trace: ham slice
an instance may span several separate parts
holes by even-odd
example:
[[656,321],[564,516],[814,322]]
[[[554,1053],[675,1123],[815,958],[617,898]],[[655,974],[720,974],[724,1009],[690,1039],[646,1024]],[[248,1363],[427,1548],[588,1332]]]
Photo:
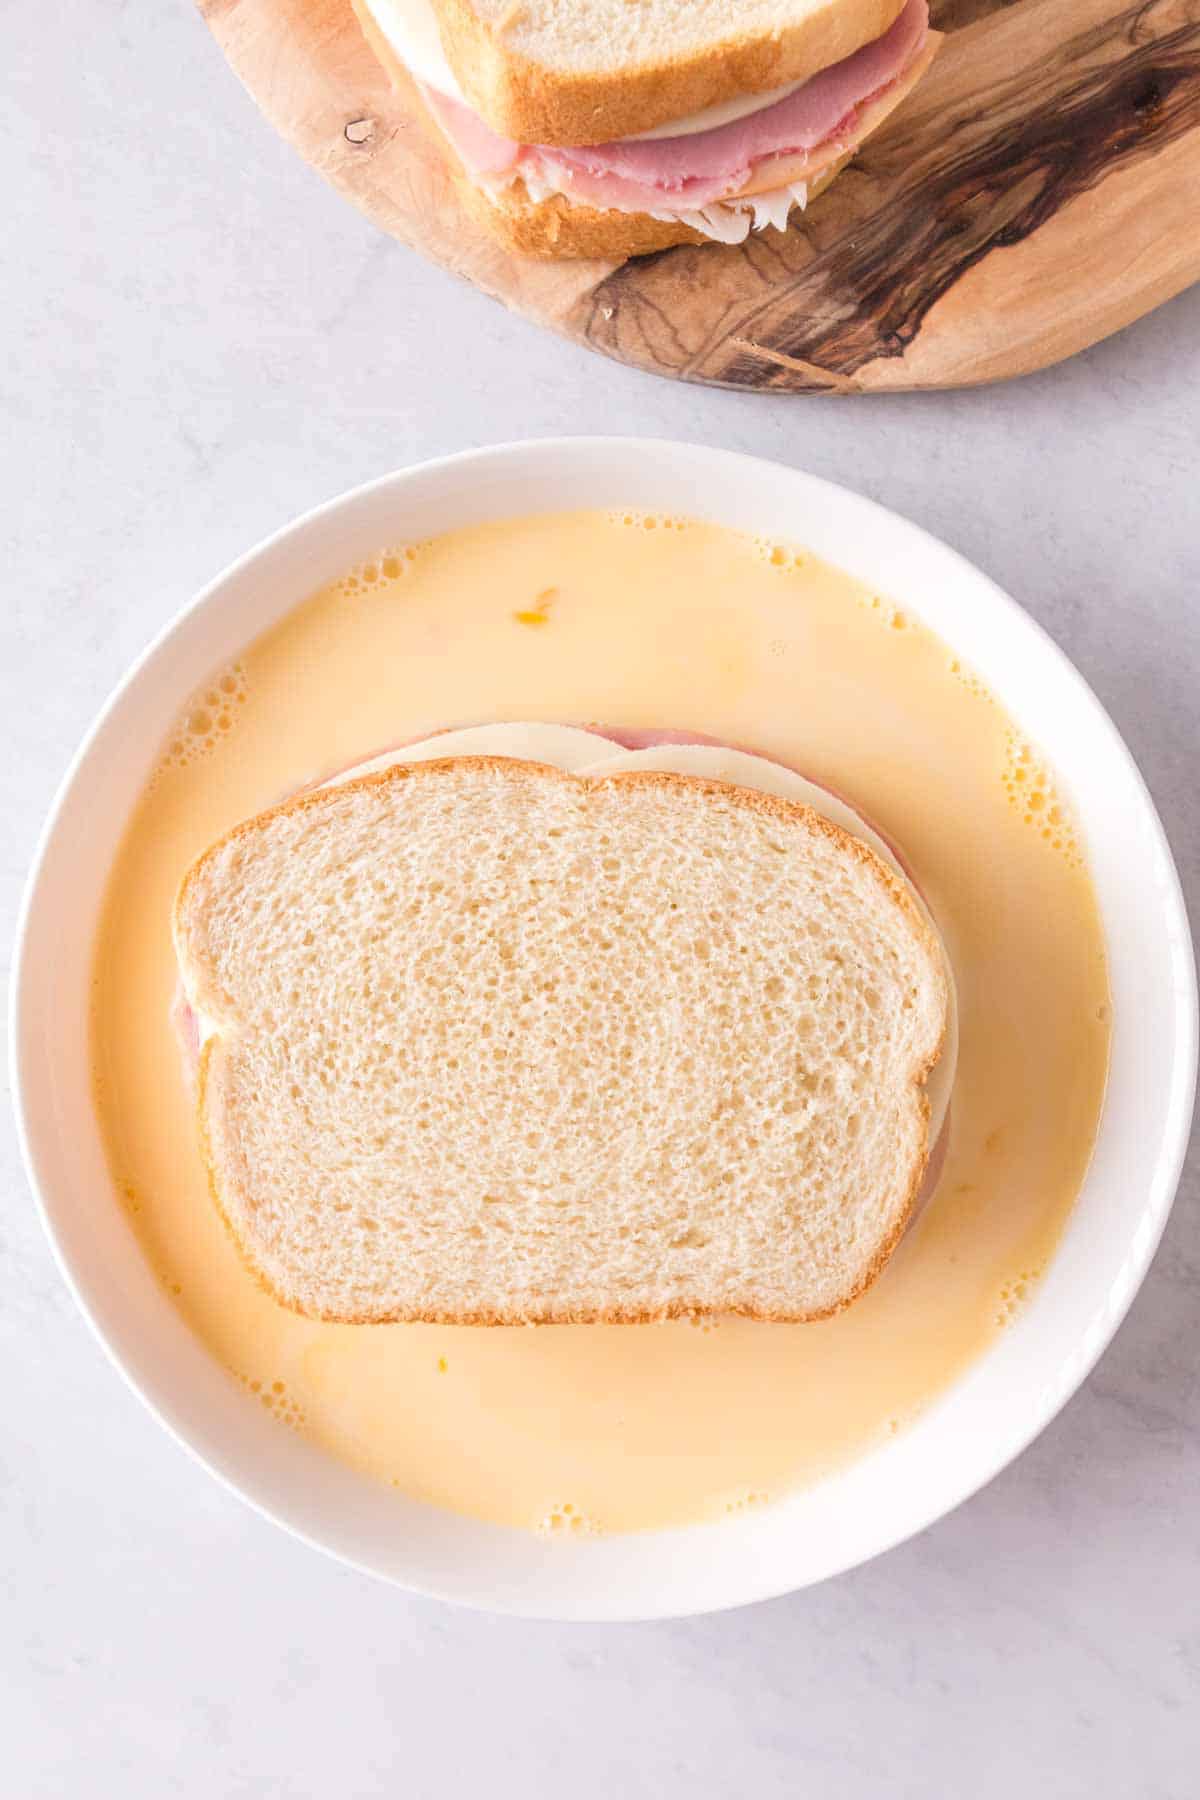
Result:
[[428,106],[470,173],[484,185],[504,184],[522,176],[534,191],[559,191],[576,200],[604,208],[659,213],[664,210],[693,212],[743,193],[763,164],[786,158],[792,179],[802,178],[804,164],[822,147],[850,148],[861,112],[884,96],[920,58],[928,33],[928,0],[910,0],[886,33],[769,106],[715,129],[686,136],[626,140],[578,149],[521,145],[495,135],[471,109],[430,89],[423,89]]

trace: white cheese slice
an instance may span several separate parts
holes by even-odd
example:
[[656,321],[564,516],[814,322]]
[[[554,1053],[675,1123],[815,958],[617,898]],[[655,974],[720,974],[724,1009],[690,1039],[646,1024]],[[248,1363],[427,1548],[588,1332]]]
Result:
[[548,764],[569,771],[578,771],[587,763],[595,761],[601,746],[609,740],[579,727],[520,722],[509,724],[474,726],[440,732],[428,738],[396,748],[342,771],[319,785],[334,788],[350,780],[378,773],[400,763],[479,755],[487,755]]

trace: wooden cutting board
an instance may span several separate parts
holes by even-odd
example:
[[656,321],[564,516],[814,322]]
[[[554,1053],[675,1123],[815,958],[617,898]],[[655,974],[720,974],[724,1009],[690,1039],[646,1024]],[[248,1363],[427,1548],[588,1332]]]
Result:
[[499,249],[459,205],[439,146],[422,126],[415,93],[393,90],[364,43],[347,0],[198,0],[227,59],[269,119],[317,171],[384,229],[521,313],[618,360],[658,374],[740,389],[853,392],[951,387],[1002,379],[1052,364],[1105,337],[1200,278],[1200,0],[934,0],[935,23],[949,35],[928,77],[829,190],[782,235],[770,229],[739,246],[684,247],[628,262],[542,263]]

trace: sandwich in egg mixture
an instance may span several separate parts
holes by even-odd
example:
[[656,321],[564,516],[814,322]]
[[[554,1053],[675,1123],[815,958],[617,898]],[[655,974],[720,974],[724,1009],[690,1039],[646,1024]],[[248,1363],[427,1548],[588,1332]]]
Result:
[[353,0],[366,38],[393,78],[416,80],[430,120],[448,147],[461,193],[490,230],[515,249],[545,257],[626,257],[689,242],[742,242],[752,230],[785,226],[793,207],[805,208],[914,88],[935,54],[939,38],[929,28],[927,0],[643,0],[380,0]]
[[197,1103],[212,1192],[246,1260],[279,1300],[313,1317],[349,1322],[419,1319],[478,1324],[645,1320],[725,1311],[794,1322],[840,1311],[880,1273],[911,1217],[946,1117],[957,1045],[953,984],[938,931],[893,850],[842,800],[768,759],[668,732],[617,736],[535,723],[447,732],[371,759],[239,826],[192,865],[177,899],[174,939],[189,1009],[202,1028]]
[[[362,1502],[393,1518],[391,1495],[525,1532],[570,1519],[607,1534],[695,1525],[796,1492],[888,1444],[1004,1337],[1051,1266],[1085,1179],[1105,1092],[1111,1030],[1104,929],[1082,837],[1057,774],[971,664],[899,603],[792,541],[656,510],[664,482],[627,456],[605,490],[619,506],[494,518],[442,532],[419,491],[383,506],[361,562],[280,615],[271,588],[266,630],[184,696],[116,849],[92,959],[92,1070],[113,1195],[171,1312],[248,1394],[247,1443],[283,1425],[332,1467],[386,1489]],[[487,468],[468,472],[470,513],[504,504]]]

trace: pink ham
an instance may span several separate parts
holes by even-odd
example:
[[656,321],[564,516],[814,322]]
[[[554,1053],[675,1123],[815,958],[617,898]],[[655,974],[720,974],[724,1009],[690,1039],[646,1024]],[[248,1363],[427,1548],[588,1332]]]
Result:
[[170,1008],[170,1023],[177,1040],[188,1079],[194,1081],[197,1073],[200,1055],[200,1038],[199,1021],[189,1002],[181,980],[176,985]]
[[522,158],[531,153],[514,141],[498,136],[467,106],[422,84],[422,92],[428,106],[455,147],[467,170],[474,176],[495,179],[513,174]]
[[471,109],[427,88],[425,99],[471,174],[486,181],[497,182],[524,173],[541,184],[591,204],[630,210],[694,211],[741,192],[757,165],[776,158],[802,156],[831,141],[852,138],[857,112],[897,82],[921,51],[928,31],[928,0],[910,0],[886,33],[768,107],[720,127],[684,137],[623,141],[579,148],[524,146],[495,135]]

